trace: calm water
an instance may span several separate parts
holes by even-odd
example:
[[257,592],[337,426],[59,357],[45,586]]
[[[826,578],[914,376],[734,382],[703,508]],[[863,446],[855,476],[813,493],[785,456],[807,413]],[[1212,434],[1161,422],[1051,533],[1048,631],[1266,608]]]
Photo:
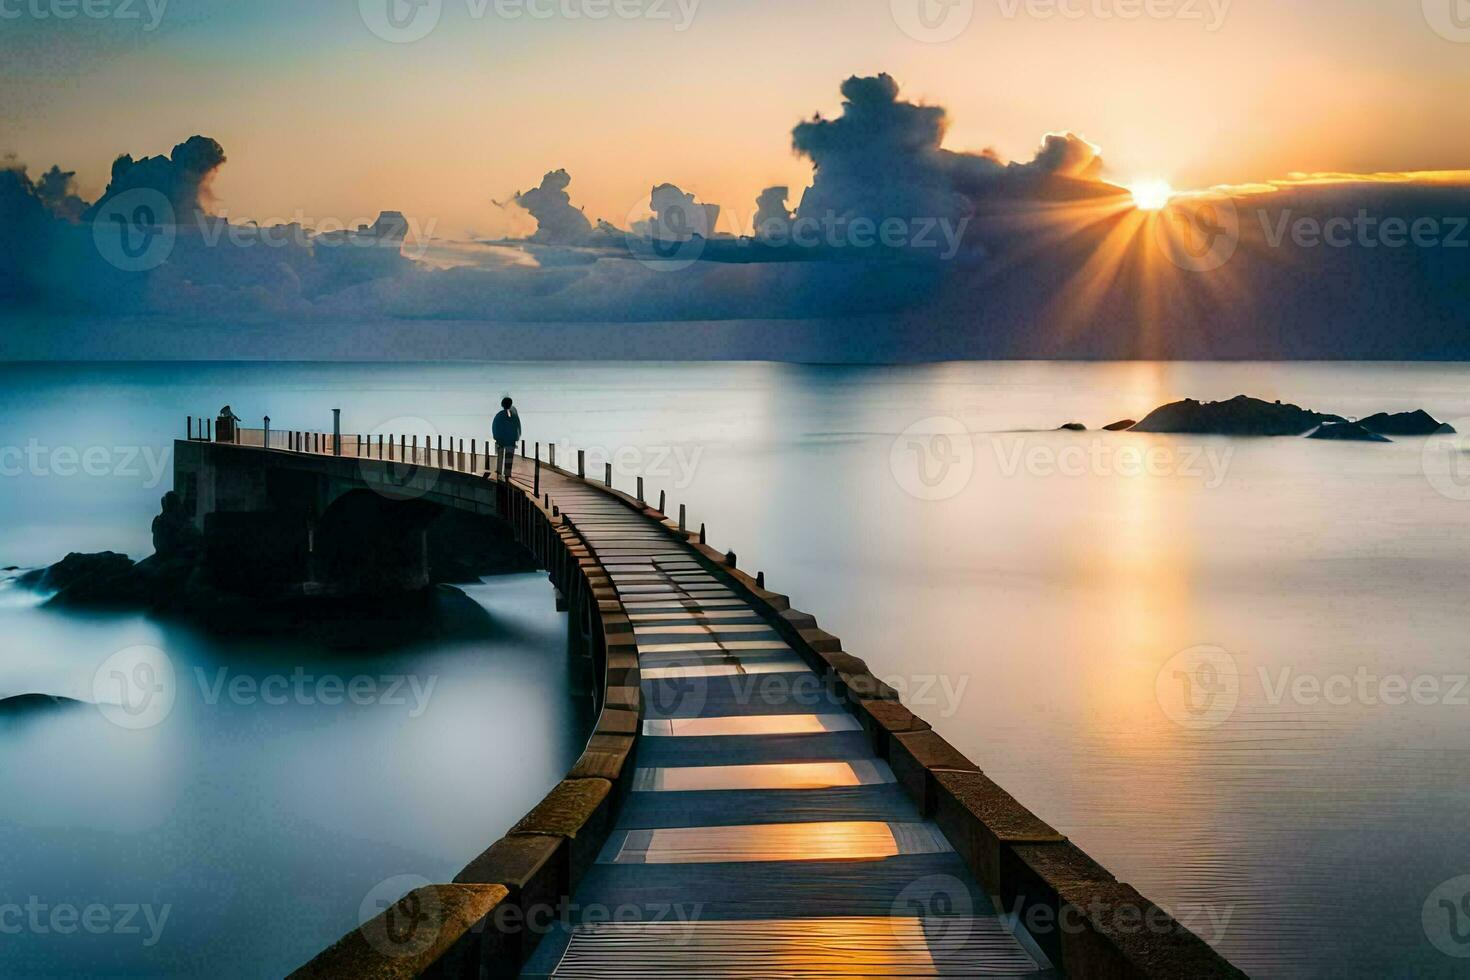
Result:
[[[327,427],[340,406],[347,431],[485,435],[487,410],[507,390],[517,395],[529,439],[591,449],[590,467],[611,453],[622,487],[642,473],[729,548],[906,691],[915,708],[1013,793],[1127,881],[1175,911],[1253,975],[1463,977],[1469,923],[1448,913],[1466,887],[1436,888],[1470,871],[1467,651],[1470,497],[1426,439],[1379,445],[1050,432],[1065,421],[1099,426],[1180,397],[1223,398],[1242,392],[1350,415],[1422,407],[1447,420],[1470,418],[1470,366],[961,364],[889,369],[746,365],[523,365],[217,365],[16,367],[0,370],[0,447],[45,448],[0,483],[0,564],[38,565],[71,548],[147,551],[147,524],[162,490],[147,473],[192,415],[231,405],[250,421],[269,413],[276,427]],[[22,938],[20,965],[0,962],[0,972],[37,972],[55,955],[62,973],[98,949],[115,971],[191,971],[199,942],[278,969],[353,921],[361,896],[393,873],[449,873],[537,797],[574,751],[545,583],[533,577],[473,589],[494,627],[488,637],[400,651],[344,672],[441,674],[430,711],[410,722],[402,709],[199,708],[182,700],[168,723],[137,738],[87,713],[28,718],[0,741],[0,853],[25,855],[6,891],[72,901],[173,901],[176,911],[155,951]],[[105,654],[136,642],[168,643],[190,667],[267,670],[316,655],[228,648],[136,620],[79,620],[10,609],[0,679],[87,676]],[[72,475],[57,447],[101,448],[91,475]],[[140,472],[113,473],[123,452],[136,446]]]

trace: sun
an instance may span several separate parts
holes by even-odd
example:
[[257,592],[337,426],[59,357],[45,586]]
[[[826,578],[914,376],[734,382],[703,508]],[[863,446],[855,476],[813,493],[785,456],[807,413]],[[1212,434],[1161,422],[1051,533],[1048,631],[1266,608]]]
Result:
[[1168,205],[1174,193],[1168,181],[1155,178],[1138,181],[1128,186],[1135,205],[1139,210],[1152,211],[1160,210]]

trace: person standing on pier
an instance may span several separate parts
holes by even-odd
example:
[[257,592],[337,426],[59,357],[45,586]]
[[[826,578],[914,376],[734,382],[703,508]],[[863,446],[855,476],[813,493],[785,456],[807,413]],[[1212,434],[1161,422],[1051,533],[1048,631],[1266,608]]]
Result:
[[508,396],[502,399],[500,412],[496,414],[492,426],[492,435],[496,448],[496,471],[501,478],[508,481],[511,477],[516,447],[521,438],[522,430],[520,419],[513,405],[513,400]]

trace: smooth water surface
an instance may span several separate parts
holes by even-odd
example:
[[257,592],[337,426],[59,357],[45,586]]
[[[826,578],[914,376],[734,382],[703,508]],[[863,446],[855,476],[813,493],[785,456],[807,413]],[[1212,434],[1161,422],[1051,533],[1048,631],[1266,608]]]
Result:
[[[1470,418],[1470,367],[1457,365],[1103,364],[976,363],[896,368],[834,368],[763,364],[11,366],[0,380],[0,448],[43,443],[42,462],[0,482],[0,564],[38,565],[71,548],[117,547],[141,556],[161,488],[142,475],[57,475],[54,447],[166,454],[186,419],[229,403],[250,424],[269,413],[276,428],[327,428],[335,406],[347,432],[485,437],[488,413],[506,391],[517,396],[528,440],[555,444],[562,463],[583,447],[596,474],[610,455],[621,488],[640,474],[731,551],[903,690],[912,706],[1021,800],[1128,882],[1177,913],[1254,976],[1464,976],[1470,933],[1439,885],[1470,872],[1467,652],[1470,504],[1452,458],[1420,438],[1373,444],[1055,432],[1066,421],[1098,427],[1184,396],[1214,399],[1245,393],[1353,416],[1423,407],[1445,420]],[[402,793],[384,789],[385,773],[444,805],[427,816],[435,827],[473,822],[462,799],[536,798],[550,776],[559,684],[540,674],[540,703],[510,706],[533,726],[509,744],[492,707],[445,711],[434,734],[403,744],[391,714],[355,730],[352,715],[184,712],[188,749],[81,724],[60,741],[36,720],[0,747],[25,792],[0,794],[32,868],[59,868],[52,893],[71,898],[101,878],[76,870],[114,834],[165,834],[174,851],[118,869],[114,882],[154,881],[208,910],[220,930],[238,914],[229,903],[268,880],[277,902],[340,903],[401,866],[392,851],[426,852]],[[61,639],[32,658],[120,647],[149,624],[69,621],[46,629],[89,632],[93,639]],[[494,617],[545,615],[530,588],[490,603]],[[478,780],[470,764],[505,765],[506,746],[548,757]],[[294,864],[336,847],[331,882]],[[220,801],[290,781],[290,789],[218,813]],[[474,674],[488,695],[505,690],[501,663]],[[412,668],[448,653],[400,651],[393,662]],[[203,643],[189,659],[210,665],[232,654]],[[239,853],[287,854],[256,873]],[[1201,663],[1235,670],[1229,691]],[[446,674],[435,697],[462,697]]]
[[[565,615],[555,612],[552,590],[542,574],[509,576],[439,594],[433,634],[382,652],[338,651],[291,639],[223,639],[137,615],[58,613],[38,606],[41,597],[15,586],[12,572],[0,586],[0,695],[39,692],[78,699],[78,703],[0,711],[0,976],[283,976],[412,886],[449,879],[540,799],[574,761],[586,736],[586,706],[569,696]],[[135,548],[152,510],[126,477],[107,477],[69,491],[66,477],[25,475],[0,483],[0,551],[39,563],[67,548]],[[164,652],[173,672],[171,707],[136,718],[89,703],[106,686],[109,657],[139,645]],[[74,512],[51,512],[43,501],[50,495],[67,498]],[[28,530],[11,522],[30,505]]]

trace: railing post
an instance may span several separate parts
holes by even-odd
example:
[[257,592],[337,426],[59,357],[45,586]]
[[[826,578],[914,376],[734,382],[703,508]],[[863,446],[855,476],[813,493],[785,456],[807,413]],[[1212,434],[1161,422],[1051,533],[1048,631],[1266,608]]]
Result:
[[584,479],[586,475],[585,470],[585,450],[577,450],[577,460],[578,474],[579,478]]
[[268,450],[270,447],[270,418],[267,414],[264,418],[263,448]]
[[758,571],[756,580],[757,588],[764,590],[765,588],[765,573],[762,571]]
[[533,488],[535,496],[540,497],[540,470],[541,466],[540,453],[540,445],[538,441],[535,446],[536,451],[534,463],[534,484]]
[[522,439],[521,442],[521,458],[526,458],[527,454],[526,450],[527,444],[526,440]]
[[686,529],[686,505],[681,503],[679,509],[679,531],[683,533]]
[[734,568],[737,566],[737,555],[732,551],[726,553],[725,559],[726,563],[729,567]]
[[613,469],[610,461],[605,464],[605,487],[612,488],[612,481]]
[[661,489],[658,508],[659,514],[666,514],[666,491],[662,490]]
[[640,475],[637,479],[637,485],[636,498],[639,503],[644,503],[644,478]]
[[193,441],[194,436],[193,433],[193,416],[186,416],[187,437],[187,441]]
[[341,442],[341,410],[338,408],[333,408],[333,450],[332,454],[339,457],[342,455]]
[[702,522],[699,534],[699,543],[702,545],[707,543],[706,525]]

